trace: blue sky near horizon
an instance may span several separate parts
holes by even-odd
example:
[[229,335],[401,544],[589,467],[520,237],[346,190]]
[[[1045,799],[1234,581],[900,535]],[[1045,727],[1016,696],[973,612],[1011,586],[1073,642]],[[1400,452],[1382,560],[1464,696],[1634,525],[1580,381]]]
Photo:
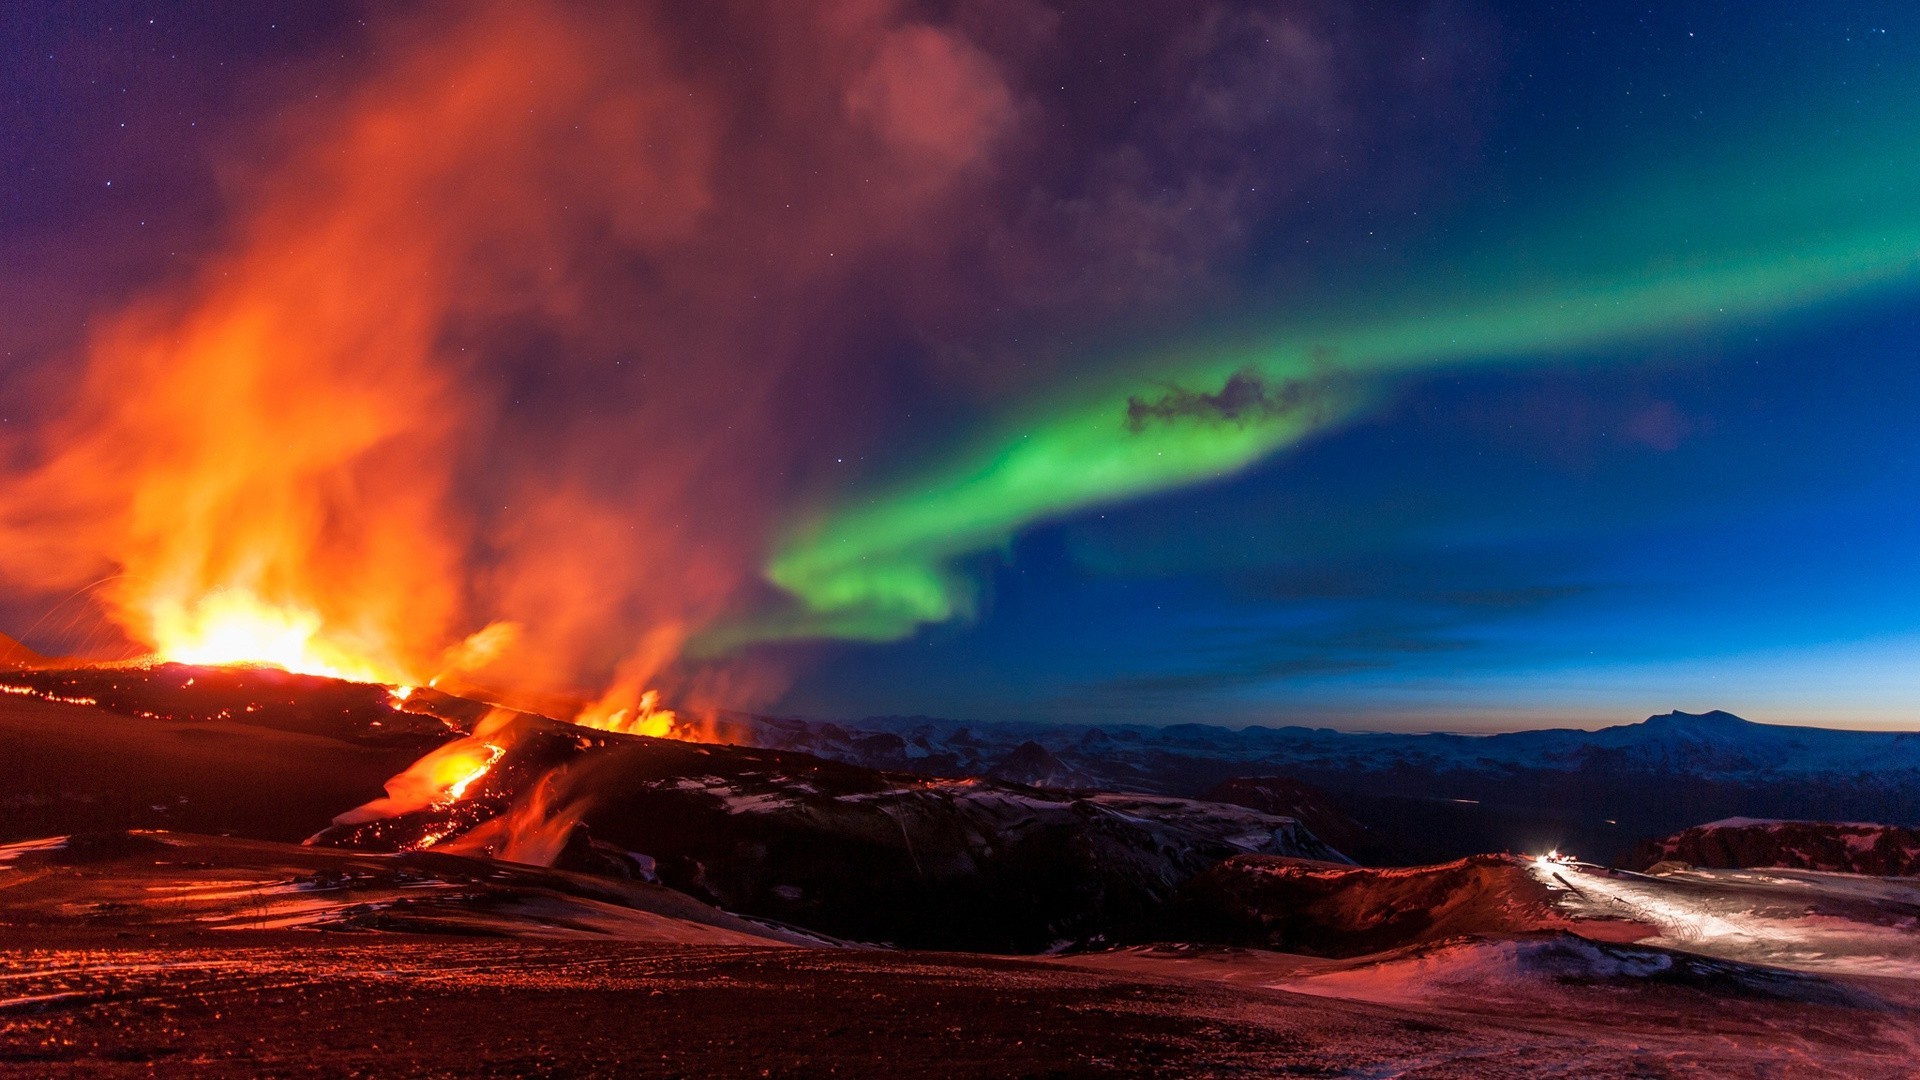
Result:
[[810,677],[833,687],[819,702],[797,693],[790,705],[874,714],[936,711],[977,718],[1152,722],[1158,715],[1226,724],[1301,723],[1403,730],[1496,730],[1516,726],[1606,726],[1669,710],[1725,709],[1758,721],[1880,728],[1920,728],[1920,579],[1911,553],[1920,541],[1920,466],[1910,441],[1920,410],[1920,311],[1897,301],[1759,340],[1711,343],[1709,363],[1448,378],[1415,388],[1390,412],[1228,481],[1051,525],[1021,539],[992,573],[992,601],[979,623],[925,629],[908,642],[852,647]]

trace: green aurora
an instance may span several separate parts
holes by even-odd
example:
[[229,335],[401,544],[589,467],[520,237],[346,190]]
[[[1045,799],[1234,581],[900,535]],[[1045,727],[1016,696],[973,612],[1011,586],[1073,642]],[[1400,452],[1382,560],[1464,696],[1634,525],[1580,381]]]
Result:
[[[1738,167],[1752,155],[1722,155],[1708,168],[1678,162],[1662,177],[1619,178],[1577,218],[1539,222],[1512,241],[1428,277],[1466,283],[1470,292],[1399,301],[1381,316],[1378,297],[1352,299],[1348,311],[1372,299],[1375,316],[1298,321],[1239,346],[1212,345],[1131,358],[1124,376],[1084,381],[989,424],[990,433],[918,472],[851,493],[794,521],[768,558],[764,575],[791,598],[783,610],[717,628],[699,644],[715,653],[759,641],[825,638],[884,641],[910,636],[919,626],[974,614],[980,592],[965,560],[1007,546],[1019,529],[1093,508],[1228,476],[1363,412],[1390,394],[1395,376],[1473,364],[1532,365],[1603,356],[1621,346],[1801,313],[1914,281],[1920,259],[1920,140],[1855,129],[1842,147],[1806,145],[1797,171]],[[1680,211],[1716,182],[1727,195],[1688,217]],[[1524,266],[1533,284],[1514,283],[1515,265]]]

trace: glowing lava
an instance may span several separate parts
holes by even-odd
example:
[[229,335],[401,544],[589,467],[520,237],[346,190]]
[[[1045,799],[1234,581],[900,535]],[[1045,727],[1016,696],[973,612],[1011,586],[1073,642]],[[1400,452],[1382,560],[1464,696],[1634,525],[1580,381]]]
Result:
[[515,716],[506,710],[496,710],[476,725],[474,734],[437,747],[385,783],[386,795],[335,817],[335,824],[350,824],[392,817],[429,808],[444,808],[459,802],[504,757],[510,737],[505,734]]
[[504,754],[503,747],[485,742],[480,748],[479,755],[462,764],[455,760],[455,767],[465,763],[466,771],[458,775],[448,784],[442,806],[462,799],[471,785],[485,776]]
[[600,700],[589,706],[573,719],[573,724],[600,730],[663,738],[672,736],[678,719],[674,710],[660,707],[658,691],[649,689],[634,697],[617,686]]
[[651,687],[661,669],[679,650],[684,640],[684,629],[674,623],[656,627],[644,636],[639,646],[622,662],[613,682],[599,698],[582,709],[571,719],[574,724],[600,730],[655,737],[697,738],[694,732],[685,728],[674,710],[661,707],[659,691]]
[[321,616],[300,606],[276,606],[262,602],[253,595],[233,589],[219,589],[190,604],[168,603],[156,607],[152,624],[156,660],[213,665],[239,664],[268,665],[294,672],[364,682],[392,684],[405,682],[399,673],[364,657],[330,645],[323,637]]

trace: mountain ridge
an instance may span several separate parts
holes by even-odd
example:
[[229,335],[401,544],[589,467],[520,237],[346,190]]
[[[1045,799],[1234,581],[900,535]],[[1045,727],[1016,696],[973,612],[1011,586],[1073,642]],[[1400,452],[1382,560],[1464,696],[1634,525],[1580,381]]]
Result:
[[[1044,784],[1200,798],[1235,780],[1283,779],[1325,791],[1340,814],[1364,827],[1365,847],[1347,852],[1367,863],[1442,861],[1482,851],[1571,847],[1598,858],[1627,855],[1640,841],[1724,817],[1808,817],[1920,824],[1920,732],[1863,731],[1753,722],[1721,709],[1696,714],[1675,709],[1638,722],[1595,729],[1549,728],[1491,734],[1355,732],[1301,726],[1228,728],[1191,722],[1163,727],[937,720],[919,715],[837,723],[739,715],[723,718],[718,735],[729,741],[939,777],[1016,774]],[[884,744],[884,759],[869,753]]]

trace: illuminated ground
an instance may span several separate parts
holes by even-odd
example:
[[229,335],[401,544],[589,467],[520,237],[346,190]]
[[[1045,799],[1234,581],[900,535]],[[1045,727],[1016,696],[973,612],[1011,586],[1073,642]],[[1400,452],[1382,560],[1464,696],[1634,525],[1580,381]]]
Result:
[[1563,996],[1495,1014],[1446,1005],[1379,1005],[1237,985],[1148,962],[1098,971],[1040,962],[931,954],[255,934],[186,940],[133,940],[101,934],[9,945],[0,955],[7,1022],[0,1036],[0,1072],[37,1077],[56,1067],[87,1075],[145,1074],[156,1065],[192,1075],[445,1073],[754,1076],[882,1075],[927,1076],[1138,1074],[1205,1076],[1296,1075],[1460,1077],[1821,1075],[1896,1076],[1913,1051],[1910,1019],[1875,1008],[1725,1001],[1689,992],[1639,1000],[1631,1012],[1567,1012]]
[[[661,885],[432,850],[394,853],[298,846],[340,808],[357,804],[434,740],[379,703],[301,694],[248,698],[229,716],[177,707],[224,704],[196,678],[192,699],[128,712],[14,694],[0,702],[6,837],[0,849],[0,1075],[336,1075],[997,1076],[1702,1077],[1905,1076],[1920,1052],[1920,997],[1912,967],[1912,884],[1833,875],[1707,871],[1648,877],[1499,857],[1389,872],[1261,855],[1242,855],[1206,875],[1231,887],[1189,897],[1186,926],[1211,943],[1087,949],[1068,957],[989,956],[862,947],[729,912]],[[1318,957],[1230,945],[1248,928],[1269,944],[1273,916],[1311,920],[1288,931]],[[235,693],[283,684],[257,674],[235,677]]]
[[1900,1076],[1920,1049],[1920,994],[1911,980],[1793,972],[1550,932],[1466,935],[1339,960],[1220,946],[1163,945],[1043,959],[856,948],[729,916],[667,889],[443,855],[385,856],[169,833],[105,839],[27,842],[0,851],[0,1075],[326,1075],[1073,1076],[1077,1075],[1473,1077],[1760,1076]]

